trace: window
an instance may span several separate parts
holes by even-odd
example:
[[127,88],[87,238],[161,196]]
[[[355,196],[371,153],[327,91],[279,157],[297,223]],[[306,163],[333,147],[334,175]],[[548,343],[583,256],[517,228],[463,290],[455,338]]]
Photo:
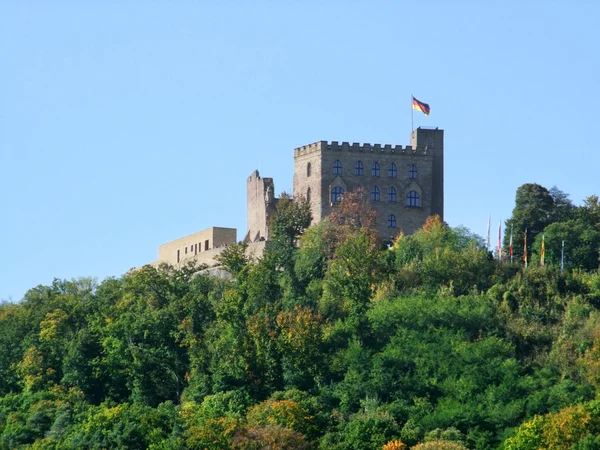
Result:
[[396,219],[394,215],[389,215],[388,217],[387,224],[388,228],[396,228]]
[[187,254],[188,253],[188,249],[186,245],[185,250],[185,254]]
[[310,161],[307,165],[307,177],[310,177],[311,175],[311,165]]
[[178,248],[177,253],[177,263],[181,262],[180,261],[180,251]]
[[344,193],[344,189],[338,186],[337,186],[332,189],[331,194],[331,202],[336,203],[340,202],[341,198]]
[[371,170],[372,176],[376,176],[379,177],[380,175],[380,165],[376,162],[375,161],[372,165],[372,169]]
[[198,250],[197,246],[198,248],[198,246],[196,243],[194,246],[194,251],[195,255],[197,254]]
[[434,142],[432,138],[428,138],[427,144],[427,148],[433,148],[434,146]]
[[205,240],[205,251],[209,249],[209,240]]
[[412,179],[416,179],[418,174],[417,168],[415,164],[411,164],[411,165],[409,169],[409,178]]
[[307,202],[310,202],[311,198],[311,191],[310,187],[308,188],[307,189],[306,198]]
[[420,207],[420,198],[419,194],[415,191],[410,191],[407,193],[406,202],[406,206],[411,207]]
[[338,160],[337,159],[334,163],[333,168],[333,173],[339,175],[343,174],[342,173],[342,163]]
[[389,188],[388,193],[388,201],[391,202],[396,202],[397,198],[397,192],[396,190],[393,186]]
[[397,169],[395,164],[393,163],[391,163],[388,168],[388,177],[392,178],[396,178],[397,176]]
[[380,190],[377,186],[373,186],[372,190],[371,188],[371,193],[370,197],[371,201],[379,201],[380,199]]
[[357,185],[354,187],[354,191],[356,192],[360,192],[362,191],[362,187],[361,185]]
[[364,167],[362,162],[360,161],[359,161],[355,164],[355,168],[354,173],[356,176],[363,176],[364,174]]

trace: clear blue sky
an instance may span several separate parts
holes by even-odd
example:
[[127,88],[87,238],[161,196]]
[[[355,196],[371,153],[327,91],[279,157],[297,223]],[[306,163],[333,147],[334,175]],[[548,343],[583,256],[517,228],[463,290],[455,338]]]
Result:
[[60,278],[121,276],[129,268],[156,260],[158,244],[213,226],[237,227],[239,240],[246,232],[245,178],[255,169],[275,179],[276,191],[292,191],[293,148],[319,140],[401,144],[409,144],[411,93],[431,106],[430,117],[415,112],[415,125],[438,126],[445,130],[445,219],[451,226],[464,225],[483,236],[489,212],[494,226],[511,215],[516,188],[527,181],[561,188],[577,203],[590,194],[599,194],[600,149],[597,142],[600,66],[599,2],[364,1],[216,2],[184,1],[74,2],[2,2],[0,14],[0,299],[18,301],[29,288]]

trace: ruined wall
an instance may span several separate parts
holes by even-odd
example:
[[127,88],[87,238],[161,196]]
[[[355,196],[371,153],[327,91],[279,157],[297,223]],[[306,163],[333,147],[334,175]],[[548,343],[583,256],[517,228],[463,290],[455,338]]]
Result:
[[248,231],[244,240],[247,242],[256,242],[262,240],[266,240],[269,238],[268,223],[271,216],[275,211],[276,200],[273,179],[271,178],[261,178],[259,173],[256,169],[247,179],[247,211]]

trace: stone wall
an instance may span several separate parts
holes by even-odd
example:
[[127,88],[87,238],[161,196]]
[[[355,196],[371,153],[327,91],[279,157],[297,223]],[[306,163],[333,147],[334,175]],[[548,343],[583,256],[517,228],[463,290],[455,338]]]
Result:
[[[383,239],[393,239],[401,229],[406,233],[412,233],[422,226],[428,216],[439,213],[443,221],[443,130],[418,128],[411,136],[411,146],[390,145],[328,142],[323,140],[294,150],[294,198],[300,196],[307,197],[310,188],[310,202],[314,222],[318,222],[331,213],[336,204],[332,199],[332,188],[341,187],[345,192],[360,189],[377,214],[377,231]],[[407,194],[412,191],[419,195],[419,206],[407,205]],[[391,163],[396,165],[396,177],[391,177],[388,171]],[[374,187],[379,188],[379,200],[372,199],[371,194]],[[337,174],[333,171],[335,161],[341,162],[341,173]],[[393,214],[397,225],[390,228],[388,220]],[[392,187],[396,190],[396,199],[388,197]],[[362,174],[355,168],[358,162],[362,163]],[[374,163],[379,164],[379,173],[373,172]],[[411,172],[413,165],[416,170]]]
[[236,243],[237,233],[235,228],[212,227],[176,240],[175,240],[159,246],[157,263],[165,262],[175,266],[185,263],[190,260],[195,260],[201,263],[205,263],[210,265],[214,264],[213,258],[225,247]]
[[249,242],[254,242],[262,240],[266,240],[269,238],[268,225],[269,219],[275,210],[276,202],[273,179],[271,178],[261,178],[257,169],[247,178],[247,212],[248,230],[244,241]]

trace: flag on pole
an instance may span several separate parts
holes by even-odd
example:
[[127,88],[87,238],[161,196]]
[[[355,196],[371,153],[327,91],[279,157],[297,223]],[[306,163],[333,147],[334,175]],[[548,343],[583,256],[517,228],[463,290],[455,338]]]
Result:
[[491,213],[488,218],[487,230],[485,244],[486,252],[487,250],[488,252],[491,241],[490,243],[490,233],[491,217]]
[[501,221],[499,222],[498,233],[498,238],[497,251],[498,259],[501,260],[502,258],[501,236]]
[[540,256],[540,266],[544,267],[545,252],[545,248],[544,235],[542,235],[541,253]]
[[528,263],[527,254],[527,228],[524,233],[524,247],[523,258],[525,265],[526,268]]
[[509,249],[510,261],[512,264],[513,260],[513,226],[511,223],[511,228],[509,244]]
[[412,104],[413,108],[422,112],[426,115],[429,115],[430,111],[430,107],[429,105],[418,100],[413,96],[412,99]]

